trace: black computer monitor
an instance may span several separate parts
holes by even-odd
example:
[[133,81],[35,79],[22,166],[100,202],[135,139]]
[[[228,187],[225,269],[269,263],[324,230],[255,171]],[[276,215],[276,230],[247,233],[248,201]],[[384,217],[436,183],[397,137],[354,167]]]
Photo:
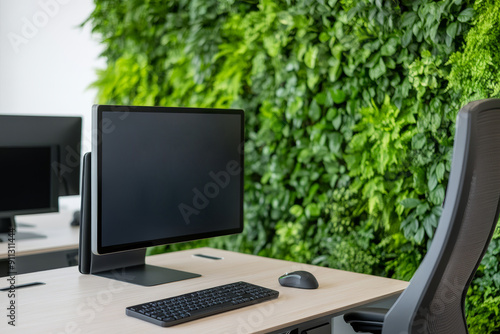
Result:
[[16,147],[51,146],[56,145],[59,149],[59,157],[58,162],[53,162],[52,167],[58,176],[59,196],[79,195],[81,164],[81,145],[82,117],[48,116],[3,115],[0,115],[0,146],[9,147],[7,146]]
[[[185,108],[112,106],[96,105],[93,109],[92,184],[92,252],[97,255],[104,255],[161,245],[237,233],[243,230],[243,170],[244,114],[242,110],[233,110]],[[142,273],[133,272],[135,276],[142,276]],[[146,272],[145,281],[150,280]]]
[[[58,161],[58,146],[23,147],[0,147],[0,234],[8,234],[10,229],[16,227],[14,216],[24,214],[54,212],[58,212],[58,189],[57,176],[55,172],[51,167],[52,163]],[[16,239],[38,238],[43,236],[34,233],[26,232],[16,233]],[[0,239],[5,239],[5,236],[0,236]]]
[[[1,184],[0,191],[3,197],[0,206],[0,234],[15,227],[14,215],[41,213],[57,211],[57,196],[79,195],[81,163],[80,158],[82,117],[40,116],[0,115],[0,144],[4,157],[0,157],[3,162],[0,178],[6,178]],[[45,158],[43,163],[39,162],[42,147],[50,148],[51,156],[50,161]],[[39,178],[40,184],[35,176],[43,171],[44,175]],[[48,175],[46,170],[50,170],[51,182],[47,181]],[[22,168],[11,168],[16,164],[21,164]],[[50,204],[46,201],[50,190]],[[26,197],[13,197],[13,194],[23,195]],[[20,234],[16,234],[17,239],[23,238]],[[46,188],[42,190],[42,184],[46,184]],[[29,233],[23,235],[28,238]],[[31,233],[32,237],[38,236]],[[31,200],[28,196],[34,196]],[[28,188],[29,184],[33,189]]]

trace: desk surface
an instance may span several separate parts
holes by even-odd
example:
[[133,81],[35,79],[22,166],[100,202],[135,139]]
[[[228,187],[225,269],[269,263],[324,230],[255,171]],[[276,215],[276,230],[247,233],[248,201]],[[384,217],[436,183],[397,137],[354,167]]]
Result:
[[[191,250],[147,257],[147,263],[202,274],[202,277],[151,287],[144,287],[90,275],[81,275],[76,267],[71,267],[16,276],[17,284],[40,281],[47,285],[24,288],[16,290],[16,328],[9,326],[5,315],[0,318],[0,332],[4,333],[5,329],[25,333],[212,333],[264,333],[324,316],[340,314],[349,309],[401,293],[408,286],[407,282],[309,265],[208,248]],[[125,307],[241,280],[280,291],[279,299],[178,325],[167,329],[125,315]],[[297,270],[308,270],[317,277],[320,287],[315,290],[305,290],[281,287],[277,280],[281,274]],[[0,309],[6,310],[10,300],[5,292],[0,292]],[[192,256],[197,253],[223,257],[221,261]],[[0,287],[6,287],[7,283],[4,277],[0,283]]]
[[[43,238],[21,240],[16,240],[16,256],[30,255],[34,254],[73,249],[78,248],[79,238],[79,227],[69,226],[73,216],[73,211],[60,211],[62,212],[32,215],[16,216],[16,222],[23,224],[29,224],[35,227],[19,227],[19,232],[32,232],[47,236]],[[8,257],[8,242],[0,242],[0,259],[4,259]]]

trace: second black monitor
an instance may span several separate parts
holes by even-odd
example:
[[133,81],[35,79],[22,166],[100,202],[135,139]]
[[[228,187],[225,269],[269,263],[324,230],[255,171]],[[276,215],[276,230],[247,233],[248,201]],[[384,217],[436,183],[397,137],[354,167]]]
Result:
[[58,161],[54,161],[51,166],[57,176],[59,192],[59,196],[79,195],[80,177],[82,125],[82,117],[59,116],[0,115],[0,146],[5,147],[26,147],[49,146],[57,146],[59,154]]

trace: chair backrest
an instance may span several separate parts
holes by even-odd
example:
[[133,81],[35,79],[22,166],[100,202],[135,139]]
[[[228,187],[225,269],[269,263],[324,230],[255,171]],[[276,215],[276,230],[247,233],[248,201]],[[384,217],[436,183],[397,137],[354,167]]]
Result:
[[464,310],[464,303],[467,290],[492,238],[499,217],[500,203],[500,99],[487,99],[469,103],[458,112],[452,163],[443,211],[430,248],[407,288],[385,316],[382,334],[431,333],[468,333]]

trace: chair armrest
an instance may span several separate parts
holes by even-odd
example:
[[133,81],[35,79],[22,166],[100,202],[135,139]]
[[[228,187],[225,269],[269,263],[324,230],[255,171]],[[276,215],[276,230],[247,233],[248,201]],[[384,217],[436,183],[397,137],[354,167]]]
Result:
[[349,312],[344,315],[344,319],[347,323],[351,325],[356,332],[367,332],[376,334],[381,333],[385,316],[388,311],[387,309],[379,308],[365,308]]

